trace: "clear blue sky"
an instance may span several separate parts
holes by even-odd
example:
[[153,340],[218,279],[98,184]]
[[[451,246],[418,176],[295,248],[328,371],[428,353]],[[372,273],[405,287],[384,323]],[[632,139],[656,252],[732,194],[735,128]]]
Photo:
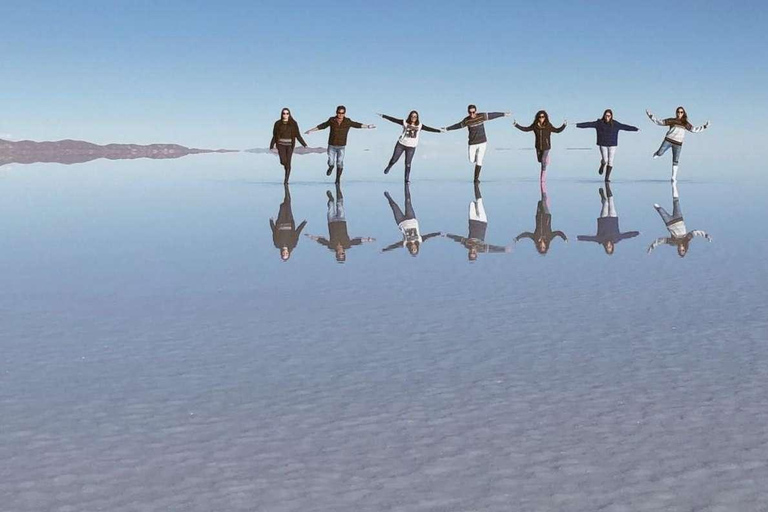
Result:
[[[336,104],[345,103],[353,120],[378,123],[380,129],[370,135],[369,144],[392,145],[397,128],[384,126],[374,114],[380,111],[400,116],[415,107],[426,123],[441,126],[460,120],[468,102],[477,103],[481,110],[512,110],[518,120],[529,121],[538,108],[546,108],[556,122],[565,117],[572,122],[597,118],[606,106],[614,109],[619,120],[635,124],[646,122],[642,113],[647,106],[661,116],[671,115],[678,103],[686,106],[695,124],[710,119],[720,133],[718,140],[745,146],[765,139],[768,27],[767,8],[760,2],[573,2],[453,2],[385,2],[289,1],[133,1],[16,2],[4,7],[0,19],[2,53],[0,138],[45,140],[73,138],[98,142],[174,142],[197,147],[249,148],[266,146],[282,105],[290,106],[304,130],[332,115]],[[324,145],[325,136],[314,134],[309,142]],[[447,143],[460,144],[465,139],[453,136]]]

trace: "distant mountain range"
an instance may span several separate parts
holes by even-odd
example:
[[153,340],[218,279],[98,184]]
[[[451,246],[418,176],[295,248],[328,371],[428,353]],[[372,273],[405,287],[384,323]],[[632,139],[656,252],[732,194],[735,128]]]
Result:
[[[322,153],[326,153],[327,149],[323,147],[305,147],[297,145],[294,149],[294,154],[298,154],[300,155],[305,154]],[[271,153],[277,156],[277,151],[272,151],[267,148],[254,148],[245,150],[244,152],[261,154],[266,153]]]
[[190,148],[175,144],[154,144],[146,145],[124,144],[115,144],[99,145],[83,141],[69,140],[38,142],[26,140],[14,142],[0,139],[0,165],[15,163],[21,163],[25,164],[45,162],[68,164],[82,163],[102,158],[113,160],[142,158],[161,159],[177,158],[192,154],[237,152],[238,150],[217,149],[217,150]]

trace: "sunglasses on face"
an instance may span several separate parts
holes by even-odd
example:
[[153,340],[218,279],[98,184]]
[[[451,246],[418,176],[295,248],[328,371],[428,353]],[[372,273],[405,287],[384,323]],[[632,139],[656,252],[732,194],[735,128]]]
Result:
[[679,111],[678,109],[677,114],[684,114],[684,111],[680,110]]
[[284,116],[286,116],[291,115],[287,112],[283,112],[282,115]]
[[476,112],[475,110],[471,110],[467,112],[470,114],[475,114]]
[[543,115],[538,116],[539,119],[543,119],[547,118]]
[[339,115],[343,115],[346,113],[343,111],[337,111],[336,114]]

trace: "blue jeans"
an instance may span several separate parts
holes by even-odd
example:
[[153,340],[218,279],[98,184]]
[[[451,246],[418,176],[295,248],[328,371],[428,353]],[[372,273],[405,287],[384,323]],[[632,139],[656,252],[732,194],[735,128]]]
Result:
[[344,164],[345,146],[340,146],[328,145],[327,151],[328,159],[328,167],[331,168],[335,165],[340,169],[343,169]]
[[665,139],[655,154],[660,157],[671,147],[673,154],[673,165],[678,165],[679,161],[680,154],[682,149],[682,145],[673,144]]

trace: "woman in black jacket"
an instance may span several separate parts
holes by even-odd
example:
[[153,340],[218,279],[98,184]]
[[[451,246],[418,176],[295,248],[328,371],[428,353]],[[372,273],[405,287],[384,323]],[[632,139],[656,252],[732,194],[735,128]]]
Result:
[[532,124],[526,127],[518,124],[515,120],[513,123],[515,127],[522,131],[528,132],[533,131],[535,135],[535,145],[538,162],[541,164],[541,178],[544,179],[549,161],[549,152],[551,148],[551,144],[550,137],[551,133],[559,133],[563,131],[567,125],[567,119],[560,127],[556,128],[552,125],[545,110],[538,111]]
[[277,146],[280,162],[285,170],[285,174],[284,183],[287,184],[290,176],[292,155],[296,142],[297,138],[303,147],[308,147],[302,136],[298,124],[293,118],[288,108],[283,108],[281,112],[281,119],[275,122],[273,129],[273,136],[270,143],[270,150],[272,150]]

